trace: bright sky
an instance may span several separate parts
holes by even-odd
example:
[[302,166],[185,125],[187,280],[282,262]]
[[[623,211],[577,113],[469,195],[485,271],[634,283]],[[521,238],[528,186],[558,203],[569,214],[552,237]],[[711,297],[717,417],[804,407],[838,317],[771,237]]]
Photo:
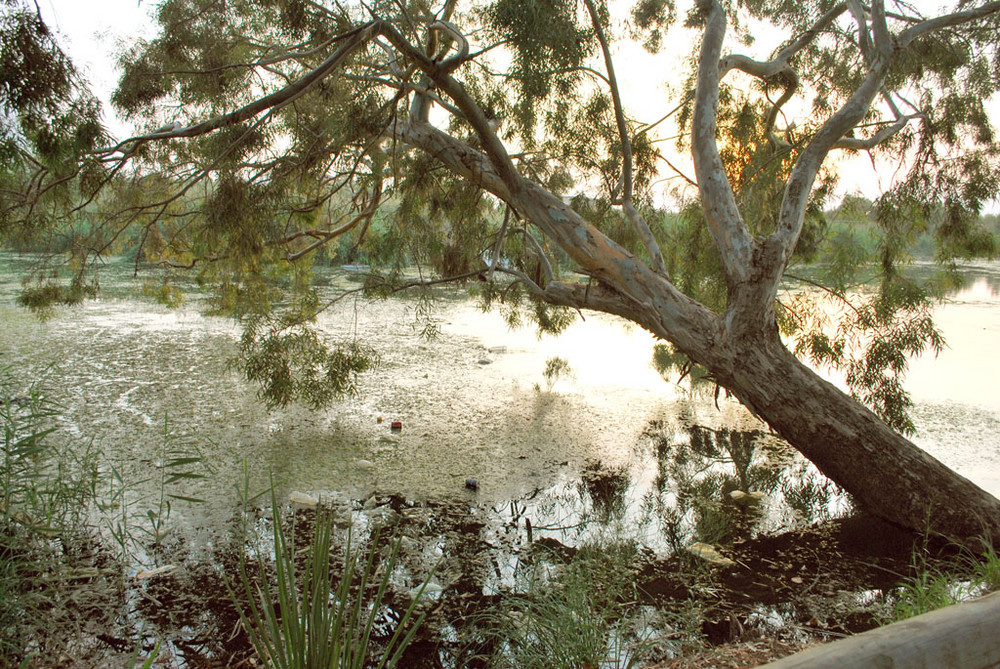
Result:
[[[116,59],[122,44],[139,37],[153,37],[153,28],[149,16],[156,4],[150,0],[37,0],[46,22],[64,37],[62,41],[73,60],[87,76],[94,90],[105,102],[106,123],[114,135],[129,135],[129,127],[117,118],[107,101],[117,83]],[[671,68],[669,64],[685,57],[689,47],[681,40],[667,45],[667,53],[650,56],[636,44],[619,46],[615,58],[624,104],[631,109],[655,108],[640,120],[654,121],[673,106],[664,91],[666,79],[683,68]],[[873,196],[887,188],[892,179],[892,169],[876,169],[865,155],[841,164],[841,190]],[[995,127],[1000,124],[1000,95],[990,105]],[[692,174],[689,158],[683,157],[678,167]],[[1000,211],[1000,201],[995,201],[988,211]],[[668,155],[674,151],[672,147],[662,146]],[[765,51],[769,48],[764,39],[759,41]],[[829,160],[839,160],[835,151]],[[925,0],[937,6],[939,0]],[[643,72],[642,76],[635,77],[634,72]]]

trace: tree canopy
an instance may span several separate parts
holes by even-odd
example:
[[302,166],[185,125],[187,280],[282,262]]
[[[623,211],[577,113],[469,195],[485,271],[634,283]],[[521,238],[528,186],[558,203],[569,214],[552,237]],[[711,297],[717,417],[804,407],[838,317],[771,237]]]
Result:
[[[133,137],[112,140],[97,124],[97,108],[34,10],[16,0],[2,0],[3,178],[0,229],[7,241],[68,249],[73,273],[67,285],[44,273],[26,286],[22,301],[37,308],[82,299],[94,284],[95,259],[125,252],[161,273],[157,295],[176,302],[171,275],[190,271],[214,291],[213,308],[243,321],[243,370],[263,384],[268,402],[327,402],[368,365],[369,350],[325,341],[310,325],[323,306],[310,282],[310,265],[326,257],[372,264],[366,290],[376,295],[441,280],[480,280],[483,301],[535,319],[543,329],[557,330],[584,307],[624,316],[664,338],[663,366],[701,370],[793,441],[834,439],[821,418],[815,435],[799,434],[778,387],[799,368],[770,364],[783,356],[779,330],[802,357],[844,368],[852,393],[899,431],[911,429],[901,380],[908,356],[944,344],[929,315],[938,282],[920,282],[904,271],[918,237],[930,234],[945,269],[961,258],[993,253],[995,241],[979,222],[983,204],[1000,193],[1000,151],[984,104],[1000,87],[1000,2],[965,2],[935,15],[905,1],[700,0],[686,7],[667,0],[610,3],[600,0],[372,0],[166,0],[156,5],[157,37],[135,41],[121,57],[122,74],[111,103],[141,130]],[[868,153],[899,176],[863,213],[875,241],[869,248],[825,219],[838,178],[830,156]],[[626,108],[620,83],[649,74],[614,58],[620,45],[636,42],[659,55],[656,66],[676,75],[670,90],[650,91],[648,109]],[[792,277],[820,287],[847,305],[837,320],[788,287]],[[433,278],[414,281],[402,275],[408,264],[433,269]],[[687,58],[662,50],[681,41],[693,44]],[[693,156],[693,172],[672,158],[678,149]],[[838,466],[807,452],[828,474]],[[877,288],[854,292],[859,275]],[[807,277],[797,265],[822,259]],[[846,413],[828,422],[870,420]],[[855,433],[842,439],[893,439]]]

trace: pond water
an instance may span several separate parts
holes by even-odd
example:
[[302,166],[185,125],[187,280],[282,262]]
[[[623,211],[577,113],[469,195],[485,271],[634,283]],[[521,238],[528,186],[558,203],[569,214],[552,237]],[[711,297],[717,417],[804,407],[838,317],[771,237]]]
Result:
[[[320,327],[334,337],[356,338],[380,351],[380,366],[362,378],[359,394],[318,412],[301,407],[268,410],[227,362],[235,353],[238,334],[231,321],[200,315],[197,302],[171,311],[135,294],[128,265],[112,264],[102,277],[102,297],[42,321],[14,305],[18,275],[32,258],[4,254],[0,259],[0,361],[24,387],[37,382],[60,407],[59,439],[95,440],[106,469],[113,468],[129,487],[136,523],[159,490],[160,473],[170,453],[197,453],[207,478],[176,483],[169,492],[204,499],[196,505],[176,500],[167,523],[184,539],[185,560],[217,561],[218,531],[232,521],[246,469],[251,492],[265,491],[272,476],[281,500],[313,496],[370,521],[372,509],[424,514],[424,539],[432,545],[449,544],[427,519],[445,507],[461,517],[447,533],[474,521],[476,540],[495,548],[486,576],[479,574],[472,588],[482,594],[514,586],[519,548],[541,540],[570,550],[588,537],[625,534],[660,560],[668,560],[680,547],[696,541],[729,546],[734,539],[800,530],[850,510],[849,499],[732,400],[694,393],[663,380],[651,365],[654,337],[613,317],[587,313],[560,336],[539,338],[531,327],[510,330],[498,313],[481,313],[475,301],[457,289],[441,290],[434,316],[441,333],[433,340],[422,339],[413,300],[342,301],[321,316]],[[907,382],[915,401],[916,443],[993,494],[1000,495],[1000,396],[993,390],[1000,375],[1000,263],[978,263],[964,269],[969,283],[938,309],[937,318],[950,347],[935,359],[915,359]],[[137,549],[131,557],[135,568],[155,566],[164,556]],[[329,289],[356,285],[353,272],[333,271]],[[547,361],[558,355],[569,369],[554,378],[544,376]],[[756,612],[759,621],[778,615],[775,607]]]

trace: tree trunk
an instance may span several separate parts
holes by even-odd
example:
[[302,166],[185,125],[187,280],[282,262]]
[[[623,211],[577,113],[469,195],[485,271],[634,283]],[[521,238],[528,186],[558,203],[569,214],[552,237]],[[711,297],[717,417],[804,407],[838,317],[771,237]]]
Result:
[[717,380],[829,477],[850,493],[866,511],[906,528],[937,533],[965,543],[980,537],[1000,543],[1000,500],[949,469],[896,432],[872,412],[801,363],[781,342],[774,317],[775,279],[785,260],[781,246],[773,243],[758,245],[746,277],[730,283],[729,310],[719,315],[679,291],[665,275],[658,274],[577,214],[570,206],[536,184],[520,179],[508,185],[491,165],[487,157],[428,125],[398,124],[398,138],[431,153],[456,174],[475,181],[513,207],[567,253],[593,280],[585,285],[552,281],[537,296],[549,303],[616,314],[634,322],[667,341],[712,372]]
[[991,542],[1000,540],[1000,500],[953,471],[890,428],[878,416],[812,371],[787,350],[776,333],[728,342],[728,364],[712,366],[721,383],[830,478],[852,494],[864,509],[889,521],[919,531],[926,530],[968,543],[981,536]]
[[544,297],[553,303],[592,308],[621,316],[672,342],[693,359],[706,367],[721,384],[836,483],[853,495],[857,503],[867,511],[890,522],[919,532],[931,531],[962,543],[973,543],[979,538],[1000,543],[1000,500],[939,462],[888,426],[882,419],[798,360],[782,343],[773,319],[765,309],[734,310],[720,316],[694,305],[684,310],[684,331],[677,337],[664,323],[678,320],[655,310],[657,283],[667,283],[662,279],[643,277],[651,296],[639,302],[621,299],[620,293],[599,284],[585,288],[563,284],[551,284]]

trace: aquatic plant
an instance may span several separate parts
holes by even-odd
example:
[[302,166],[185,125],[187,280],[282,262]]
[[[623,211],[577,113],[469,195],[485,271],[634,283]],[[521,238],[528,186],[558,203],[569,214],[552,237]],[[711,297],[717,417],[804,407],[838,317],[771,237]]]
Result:
[[970,560],[972,574],[974,579],[981,584],[982,587],[988,591],[992,591],[1000,589],[1000,557],[990,543],[984,542],[985,550],[974,560]]
[[[190,504],[201,504],[205,500],[188,494],[187,486],[194,482],[207,479],[213,472],[212,466],[204,457],[194,439],[178,436],[168,416],[164,415],[157,460],[152,468],[134,472],[127,471],[124,463],[110,464],[106,487],[99,498],[104,512],[103,521],[118,548],[118,559],[127,563],[146,553],[147,541],[156,551],[170,531],[169,521],[173,510],[173,503],[178,501]],[[137,492],[152,487],[152,494],[143,495]]]
[[556,382],[561,378],[572,375],[572,369],[567,361],[563,358],[555,356],[547,359],[543,375],[546,380],[547,390],[551,391]]
[[967,547],[962,547],[957,557],[934,562],[929,558],[926,545],[915,547],[911,558],[912,574],[893,592],[888,595],[889,613],[881,622],[885,624],[902,620],[961,602],[1000,588],[1000,559],[989,541],[983,539],[983,553],[976,554]]

